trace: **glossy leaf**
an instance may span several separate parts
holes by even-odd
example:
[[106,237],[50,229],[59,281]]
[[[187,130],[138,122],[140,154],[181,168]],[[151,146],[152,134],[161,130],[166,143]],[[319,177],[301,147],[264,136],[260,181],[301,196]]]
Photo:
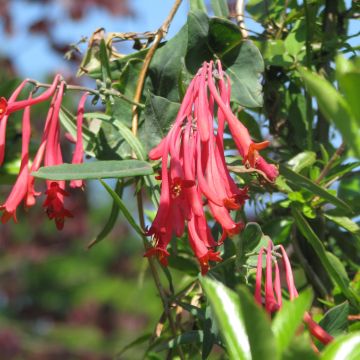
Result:
[[284,302],[283,306],[276,314],[273,320],[272,325],[272,329],[274,333],[278,349],[280,353],[284,352],[289,345],[296,331],[299,327],[302,322],[305,312],[310,308],[313,296],[311,291],[308,289],[301,293],[297,298],[292,301],[288,301]]
[[348,212],[353,213],[352,209],[343,201],[330,193],[326,190],[309,179],[291,170],[287,167],[283,165],[280,165],[280,174],[284,176],[288,180],[292,182],[296,186],[305,188],[315,195],[317,195],[338,207]]
[[55,166],[41,167],[38,171],[33,173],[34,177],[51,180],[65,180],[82,179],[86,180],[90,179],[111,178],[118,178],[140,176],[149,175],[153,173],[153,169],[148,162],[137,160],[111,160],[107,161],[97,161],[80,164],[64,164]]
[[351,333],[337,338],[330,344],[326,347],[321,356],[321,360],[358,360],[360,357],[360,331]]
[[249,340],[252,360],[277,359],[278,356],[277,351],[277,347],[274,334],[271,328],[270,319],[263,309],[255,302],[252,293],[251,295],[246,287],[242,286],[237,289],[239,295],[239,299],[246,330]]
[[162,97],[149,94],[147,98],[145,112],[145,124],[144,122],[143,130],[140,135],[142,142],[147,150],[151,149],[155,146],[166,136],[169,129],[171,125],[175,120],[175,119],[180,107],[179,103],[172,102]]
[[356,156],[360,157],[360,145],[359,126],[352,113],[349,105],[336,89],[325,79],[321,77],[317,74],[304,69],[300,70],[302,78],[312,95],[316,97],[320,109],[328,121],[333,122],[335,126],[339,129],[343,137],[353,150]]
[[299,173],[301,170],[314,164],[316,160],[316,153],[311,151],[305,151],[303,152],[298,154],[287,162],[287,164],[294,172]]
[[227,351],[231,360],[251,360],[249,339],[247,334],[244,320],[241,308],[239,302],[239,298],[236,293],[229,289],[219,282],[205,277],[201,277],[200,281],[209,301],[211,305],[220,328],[223,337],[227,346]]

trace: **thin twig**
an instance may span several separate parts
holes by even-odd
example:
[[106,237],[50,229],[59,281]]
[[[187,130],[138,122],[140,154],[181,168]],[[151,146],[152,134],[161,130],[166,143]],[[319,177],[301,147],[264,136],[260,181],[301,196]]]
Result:
[[342,155],[345,150],[345,144],[346,143],[342,142],[338,149],[335,152],[325,166],[321,172],[319,176],[315,181],[315,183],[319,184],[321,181],[328,173],[331,169],[336,160]]
[[[140,102],[146,76],[150,63],[154,55],[156,50],[162,39],[166,34],[169,28],[170,24],[176,13],[182,1],[183,0],[176,0],[167,18],[157,32],[153,43],[146,55],[142,68],[139,75],[134,97],[133,102],[136,103]],[[175,323],[170,310],[169,301],[168,297],[161,283],[159,275],[157,271],[155,262],[153,258],[149,257],[148,259],[151,272],[153,277],[164,307],[164,311],[169,322],[170,327],[174,337],[177,337],[177,331]],[[141,190],[137,193],[137,201],[140,225],[144,231],[145,229],[142,193]],[[134,105],[133,109],[132,130],[135,137],[137,135],[138,125],[138,106]],[[178,346],[178,353],[181,359],[185,359],[181,346]],[[147,248],[147,243],[145,237],[143,239],[145,248]]]
[[[154,42],[147,53],[145,58],[144,63],[140,72],[137,84],[133,101],[136,103],[140,102],[144,84],[147,72],[151,61],[159,44],[168,31],[169,26],[177,11],[182,1],[183,0],[176,0],[168,16],[162,25],[158,30],[155,36]],[[133,108],[132,131],[136,137],[138,126],[138,106],[135,105]]]
[[240,28],[241,33],[244,39],[248,38],[248,32],[245,26],[244,20],[245,6],[245,0],[237,0],[236,5],[236,15],[237,13],[236,19],[238,24]]

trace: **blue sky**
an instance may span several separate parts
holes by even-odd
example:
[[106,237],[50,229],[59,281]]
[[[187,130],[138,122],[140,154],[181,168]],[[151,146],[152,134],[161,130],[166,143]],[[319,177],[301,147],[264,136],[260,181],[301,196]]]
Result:
[[[22,77],[29,77],[43,80],[45,75],[49,72],[61,72],[70,75],[74,70],[69,68],[69,63],[51,50],[44,35],[30,34],[26,31],[28,25],[45,16],[50,20],[60,18],[64,19],[64,8],[60,5],[47,5],[36,3],[24,5],[24,0],[11,0],[11,11],[14,22],[14,36],[4,35],[2,22],[0,19],[0,33],[3,40],[0,44],[0,54],[5,54],[13,58],[18,71]],[[76,42],[83,36],[90,36],[98,27],[103,27],[110,32],[128,32],[132,31],[137,32],[154,31],[162,24],[173,4],[173,0],[129,0],[130,5],[134,11],[135,17],[113,17],[106,11],[95,7],[80,21],[75,22],[69,19],[64,20],[53,28],[52,32],[57,40],[68,44]],[[172,23],[168,34],[168,38],[172,37],[186,21],[186,15],[189,9],[189,1],[184,0],[181,5]],[[261,31],[261,26],[247,18],[246,23],[249,28],[256,31]],[[360,29],[360,23],[351,20],[350,33],[357,33]],[[354,38],[349,42],[353,45],[359,44],[359,39]],[[351,0],[346,0],[347,5]]]

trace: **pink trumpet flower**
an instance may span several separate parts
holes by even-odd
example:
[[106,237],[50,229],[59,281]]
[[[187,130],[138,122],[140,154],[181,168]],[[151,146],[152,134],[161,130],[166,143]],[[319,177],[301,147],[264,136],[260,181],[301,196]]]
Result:
[[[62,155],[60,145],[60,131],[59,114],[64,91],[65,83],[61,82],[56,94],[52,114],[48,126],[47,140],[46,144],[44,162],[45,166],[59,165],[63,163]],[[47,180],[47,189],[46,193],[47,197],[43,204],[49,219],[54,219],[57,227],[60,231],[63,228],[65,219],[67,217],[72,217],[72,214],[68,210],[64,208],[64,196],[68,196],[68,194],[65,190],[65,181],[53,181]]]
[[23,115],[22,124],[22,147],[21,162],[19,174],[17,179],[7,199],[4,204],[0,206],[0,210],[4,211],[1,218],[2,224],[13,218],[16,223],[17,221],[16,214],[16,210],[19,205],[26,195],[28,190],[29,168],[29,146],[31,133],[30,120],[30,106],[27,106],[24,111]]
[[[79,164],[83,162],[84,153],[83,142],[83,138],[82,129],[84,113],[84,108],[86,100],[89,94],[88,92],[85,92],[81,98],[78,106],[77,117],[77,132],[76,143],[74,152],[72,160],[72,164]],[[84,181],[82,180],[72,180],[70,183],[70,187],[74,188],[78,187],[83,188],[84,186]]]
[[[279,310],[282,306],[282,296],[280,278],[280,272],[276,257],[274,258],[273,253],[276,249],[270,239],[267,249],[261,247],[258,257],[255,286],[255,300],[261,306],[263,302],[261,293],[262,285],[262,272],[263,274],[262,261],[264,252],[266,252],[265,283],[265,309],[270,314]],[[290,300],[294,300],[298,295],[294,280],[290,262],[283,245],[276,247],[281,250],[281,254],[283,265],[285,272],[286,283]],[[314,321],[309,313],[305,312],[303,320],[307,325],[311,334],[321,342],[326,345],[333,340],[333,337],[329,334],[318,324]],[[275,275],[273,280],[273,270],[275,270]]]
[[[182,237],[187,224],[189,243],[199,261],[202,275],[209,271],[209,262],[221,261],[220,253],[216,249],[227,237],[239,233],[244,225],[240,222],[234,222],[230,212],[241,209],[247,199],[247,186],[241,189],[236,185],[227,168],[224,153],[224,129],[227,122],[244,161],[254,167],[259,167],[261,157],[257,152],[266,146],[253,143],[247,130],[237,119],[231,110],[230,103],[231,89],[229,80],[222,71],[220,62],[217,63],[216,78],[213,74],[214,64],[210,62],[203,65],[191,82],[185,95],[173,125],[165,138],[149,152],[149,158],[153,160],[161,159],[162,164],[161,175],[161,189],[160,204],[153,223],[145,234],[153,237],[153,247],[146,252],[145,256],[157,256],[162,264],[166,266],[169,253],[167,248],[173,236]],[[214,220],[222,226],[222,236],[217,240],[213,239],[205,214],[205,204]],[[260,168],[272,182],[277,176],[276,166],[267,164],[264,159],[265,169]]]

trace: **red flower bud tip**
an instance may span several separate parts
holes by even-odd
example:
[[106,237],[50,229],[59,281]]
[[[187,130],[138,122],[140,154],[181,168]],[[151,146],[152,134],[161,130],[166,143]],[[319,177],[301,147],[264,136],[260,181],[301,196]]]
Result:
[[58,182],[51,182],[49,187],[46,193],[47,197],[43,204],[46,209],[46,212],[49,218],[50,219],[54,219],[58,230],[62,230],[64,225],[65,218],[72,218],[73,216],[70,211],[64,208],[63,197],[70,195],[66,191],[59,186]]

